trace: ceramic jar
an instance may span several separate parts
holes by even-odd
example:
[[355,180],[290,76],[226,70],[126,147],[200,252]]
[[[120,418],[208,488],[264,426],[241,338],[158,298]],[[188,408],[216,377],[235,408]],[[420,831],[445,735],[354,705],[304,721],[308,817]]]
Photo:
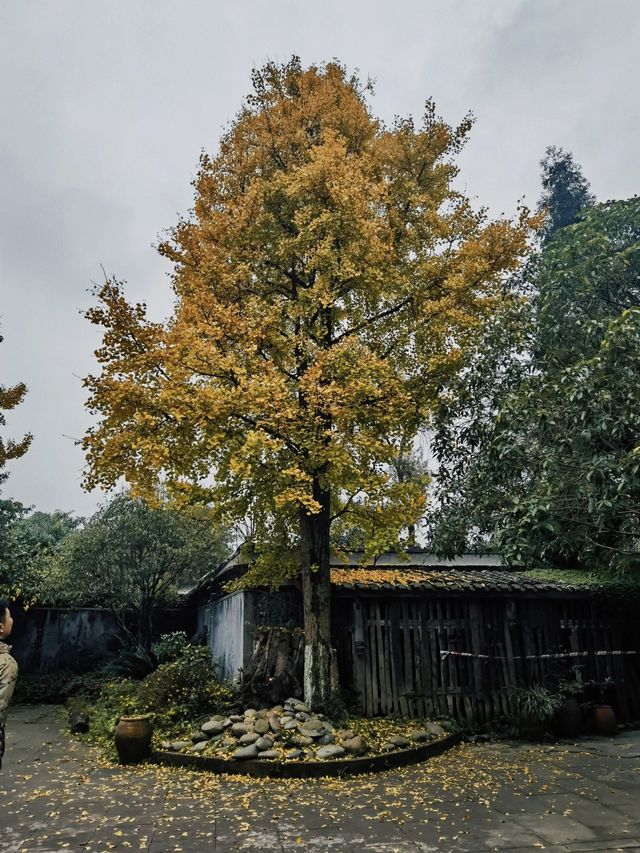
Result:
[[125,764],[138,763],[149,756],[151,748],[152,726],[150,715],[122,716],[115,729],[115,744],[120,763]]

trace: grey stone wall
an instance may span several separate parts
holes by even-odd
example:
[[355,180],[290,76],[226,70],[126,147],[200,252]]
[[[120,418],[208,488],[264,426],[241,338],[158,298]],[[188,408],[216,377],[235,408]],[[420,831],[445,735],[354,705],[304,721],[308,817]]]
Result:
[[[198,618],[197,625],[198,633],[205,631],[212,659],[218,668],[220,677],[229,681],[238,681],[244,665],[247,649],[251,650],[253,629],[251,622],[245,623],[245,608],[248,612],[252,610],[250,596],[243,590],[223,597],[198,608]],[[249,606],[244,608],[248,598]]]
[[[15,624],[10,640],[12,651],[23,673],[42,673],[65,669],[72,669],[79,672],[90,670],[92,662],[120,648],[125,638],[113,615],[109,611],[98,608],[33,608],[25,612],[15,611]],[[184,629],[189,637],[194,633],[193,614],[184,608],[172,608],[156,612],[154,619],[155,630],[158,635]]]
[[88,669],[92,658],[102,657],[120,646],[121,632],[113,616],[107,611],[95,608],[78,610],[34,608],[16,618],[14,630],[11,637],[12,651],[20,667],[21,672],[43,673],[67,668],[80,671]]
[[224,596],[198,608],[197,625],[198,633],[206,632],[208,644],[213,662],[218,666],[220,676],[227,681],[239,681],[241,672],[251,659],[256,626],[299,627],[302,623],[302,611],[298,596],[284,592],[272,593],[260,590],[244,590]]

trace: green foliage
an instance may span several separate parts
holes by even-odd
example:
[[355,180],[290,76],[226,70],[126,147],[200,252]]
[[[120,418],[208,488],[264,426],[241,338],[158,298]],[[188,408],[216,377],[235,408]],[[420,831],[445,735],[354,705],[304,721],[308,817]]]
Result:
[[170,733],[174,735],[183,728],[187,730],[192,721],[202,715],[228,712],[234,698],[233,691],[217,679],[206,648],[186,645],[178,659],[161,665],[142,681],[130,678],[119,678],[103,680],[99,695],[83,705],[90,715],[89,739],[100,744],[113,755],[113,733],[120,717],[134,714],[151,713],[156,734]]
[[153,712],[161,711],[172,720],[184,720],[203,714],[226,710],[233,700],[233,693],[230,688],[217,680],[215,671],[210,659],[209,651],[206,647],[188,646],[176,660],[162,664],[140,684],[139,696],[143,710]]
[[22,673],[17,681],[13,700],[15,704],[62,704],[72,697],[78,696],[93,700],[99,695],[105,682],[105,675],[100,671],[81,674],[68,669],[64,669],[46,673]]
[[114,676],[124,676],[136,679],[142,679],[157,669],[159,665],[171,662],[176,660],[189,651],[191,647],[185,632],[179,631],[164,635],[148,649],[136,644],[123,648],[108,661],[102,668],[106,674]]
[[539,684],[535,684],[529,687],[520,689],[516,692],[517,708],[517,716],[520,723],[523,728],[531,724],[544,724],[550,721],[561,703],[560,698],[552,693],[545,687]]
[[50,566],[63,546],[64,539],[82,525],[84,520],[67,512],[57,511],[50,513],[36,511],[26,515],[22,515],[15,520],[10,532],[12,552],[14,556],[13,567],[13,576],[21,591],[21,597],[27,602],[47,603]]
[[580,587],[597,593],[601,596],[608,596],[612,598],[622,598],[626,600],[638,599],[640,595],[640,576],[635,573],[624,573],[620,571],[605,571],[601,568],[596,571],[544,568],[523,570],[523,576],[546,581],[558,581]]
[[227,532],[214,524],[206,507],[195,508],[191,511],[178,512],[161,505],[155,509],[140,499],[133,499],[127,494],[120,494],[95,514],[84,526],[65,539],[62,547],[49,564],[48,584],[43,593],[51,603],[81,606],[94,605],[105,606],[113,612],[123,630],[129,633],[125,619],[125,611],[134,611],[138,631],[132,641],[150,653],[154,609],[176,601],[180,587],[189,584],[222,559],[227,552]]
[[581,210],[594,204],[595,200],[589,189],[589,183],[582,174],[580,167],[574,160],[572,155],[561,148],[551,146],[546,149],[545,156],[541,161],[543,194],[540,200],[540,207],[546,210],[547,214],[543,235],[545,241],[551,238],[557,230],[575,222]]
[[21,503],[8,499],[0,499],[0,595],[11,600],[19,596],[22,592],[21,581],[21,565],[20,552],[16,542],[15,531],[17,523],[28,511]]
[[84,705],[74,705],[74,710],[86,710],[89,715],[90,724],[89,733],[84,736],[87,740],[97,743],[105,749],[110,757],[116,759],[113,737],[115,728],[120,717],[135,714],[144,713],[139,696],[140,682],[134,679],[120,678],[103,681],[102,688],[97,698],[88,703],[85,699]]
[[580,698],[584,695],[584,684],[573,679],[560,679],[558,683],[556,692],[559,700],[563,702],[570,699],[576,700]]
[[155,670],[158,665],[158,660],[152,650],[148,650],[139,645],[135,644],[119,650],[104,666],[103,670],[107,676],[119,676],[137,679],[142,679]]
[[[487,358],[478,362],[469,381],[470,391],[457,402],[453,393],[439,442],[443,470],[440,530],[435,539],[439,551],[455,550],[475,536],[514,564],[550,564],[595,569],[636,569],[639,564],[640,518],[640,387],[636,378],[640,356],[640,198],[602,204],[583,211],[581,221],[557,232],[528,272],[533,298],[514,326],[504,325],[504,345],[488,336]],[[504,372],[499,368],[506,352],[510,363]]]
[[190,645],[186,633],[182,631],[178,631],[162,635],[158,641],[153,644],[152,650],[159,664],[163,664],[173,662],[182,656]]

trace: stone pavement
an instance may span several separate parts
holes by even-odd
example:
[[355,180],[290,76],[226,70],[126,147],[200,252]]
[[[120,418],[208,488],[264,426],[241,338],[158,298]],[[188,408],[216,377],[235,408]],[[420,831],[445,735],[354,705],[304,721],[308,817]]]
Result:
[[566,853],[609,851],[640,851],[640,732],[627,732],[614,739],[590,739],[547,745],[508,743],[464,745],[419,765],[378,775],[341,779],[295,780],[252,780],[150,766],[126,768],[111,764],[98,751],[67,734],[61,708],[24,707],[11,710],[7,731],[8,750],[0,777],[0,852],[81,850],[160,851],[355,851],[371,853],[523,851],[551,850]]

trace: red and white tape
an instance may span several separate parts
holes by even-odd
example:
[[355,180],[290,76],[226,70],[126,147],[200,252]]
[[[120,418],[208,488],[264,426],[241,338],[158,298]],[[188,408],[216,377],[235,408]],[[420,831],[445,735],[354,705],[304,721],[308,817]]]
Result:
[[473,658],[491,660],[528,660],[551,659],[558,659],[576,657],[584,657],[592,655],[597,656],[619,656],[636,655],[640,653],[639,651],[606,650],[586,651],[559,653],[547,653],[535,655],[516,656],[497,656],[484,654],[454,651],[445,650],[441,650],[440,654],[443,660],[449,656],[456,656]]

